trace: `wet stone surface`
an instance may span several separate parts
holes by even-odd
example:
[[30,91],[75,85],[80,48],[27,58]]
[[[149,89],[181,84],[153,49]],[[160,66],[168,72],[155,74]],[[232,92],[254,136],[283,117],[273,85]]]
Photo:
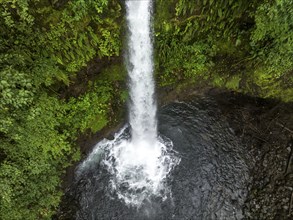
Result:
[[221,94],[217,94],[215,97],[226,120],[230,122],[230,126],[236,131],[236,135],[241,137],[242,141],[246,146],[247,151],[251,154],[254,164],[250,171],[252,180],[248,186],[249,192],[245,204],[244,212],[246,219],[293,219],[293,160],[292,156],[293,146],[293,103],[289,104],[282,103],[275,101],[253,98],[240,95],[226,94],[225,99]]

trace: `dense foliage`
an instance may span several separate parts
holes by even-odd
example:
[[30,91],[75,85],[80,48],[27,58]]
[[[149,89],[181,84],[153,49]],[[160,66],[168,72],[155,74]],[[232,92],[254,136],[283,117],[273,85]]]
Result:
[[[120,60],[112,62],[113,58],[121,56],[123,20],[123,1],[117,0],[0,0],[0,166],[0,219],[49,219],[56,210],[61,196],[60,184],[65,168],[81,156],[75,141],[78,135],[91,131],[96,132],[114,120],[119,107],[125,101],[126,95],[124,86],[125,74]],[[218,0],[156,0],[154,8],[155,58],[156,73],[160,86],[172,86],[202,83],[248,93],[259,96],[277,98],[287,101],[293,100],[293,41],[293,2],[289,0]],[[96,71],[87,68],[92,62],[99,67]],[[94,75],[87,71],[98,73]]]
[[85,0],[70,1],[61,6],[57,1],[33,0],[6,0],[0,2],[0,142],[0,219],[49,219],[59,203],[61,194],[60,187],[60,178],[65,168],[73,161],[79,159],[79,149],[73,145],[78,133],[91,129],[96,132],[108,123],[110,105],[113,92],[112,82],[104,83],[88,83],[86,93],[75,97],[61,98],[64,91],[75,80],[76,72],[82,69],[94,57],[100,58],[118,56],[121,48],[120,27],[117,20],[121,15],[121,7],[117,2],[105,0]]
[[278,98],[287,101],[293,100],[293,34],[292,30],[293,26],[293,2],[289,0],[266,0],[260,1],[254,0],[250,1],[240,0],[197,0],[193,1],[183,0],[171,0],[167,2],[162,0],[157,0],[155,24],[156,44],[156,64],[158,76],[162,85],[178,85],[178,81],[182,83],[191,82],[208,83],[213,86],[223,87],[252,94],[257,96]]

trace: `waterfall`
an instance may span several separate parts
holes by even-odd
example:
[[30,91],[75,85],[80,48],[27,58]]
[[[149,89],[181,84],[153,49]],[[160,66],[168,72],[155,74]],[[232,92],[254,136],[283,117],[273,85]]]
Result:
[[[91,166],[91,163],[100,162],[107,170],[111,175],[109,186],[112,192],[120,199],[124,201],[127,205],[139,207],[145,202],[158,197],[165,199],[172,194],[167,184],[167,179],[170,172],[180,161],[173,150],[173,144],[168,138],[159,136],[157,133],[156,104],[154,98],[153,61],[153,52],[151,34],[151,12],[152,0],[126,0],[128,31],[129,29],[127,57],[126,60],[129,79],[129,115],[130,135],[126,126],[114,136],[114,140],[104,140],[97,144],[94,150],[85,161],[81,164],[77,173],[79,173]],[[104,159],[97,161],[101,154],[104,154]]]
[[127,21],[129,30],[128,49],[128,63],[127,68],[129,77],[130,99],[131,101],[129,109],[129,122],[131,126],[132,138],[134,142],[142,140],[155,141],[157,134],[156,107],[154,99],[154,82],[153,77],[152,46],[150,25],[151,19],[151,0],[135,1],[129,0],[126,1],[127,15]]

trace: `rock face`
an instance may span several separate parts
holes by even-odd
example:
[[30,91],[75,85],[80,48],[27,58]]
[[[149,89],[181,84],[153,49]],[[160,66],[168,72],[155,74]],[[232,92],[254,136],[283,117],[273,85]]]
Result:
[[293,161],[292,157],[293,145],[292,134],[293,136],[293,103],[287,104],[274,101],[248,97],[243,95],[223,94],[216,94],[217,99],[220,104],[223,113],[238,136],[242,138],[242,142],[246,144],[247,152],[251,153],[254,165],[251,169],[251,174],[252,180],[249,186],[249,191],[244,210],[246,219],[293,219]]

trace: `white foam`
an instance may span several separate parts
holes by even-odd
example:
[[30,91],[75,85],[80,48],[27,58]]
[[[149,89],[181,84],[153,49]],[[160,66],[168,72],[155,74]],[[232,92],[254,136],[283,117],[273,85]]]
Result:
[[126,140],[113,147],[110,153],[110,158],[106,162],[109,171],[111,171],[113,175],[112,183],[112,188],[116,190],[118,197],[124,200],[127,204],[132,205],[139,206],[146,200],[153,196],[165,198],[169,195],[169,190],[166,184],[166,180],[171,170],[180,160],[169,150],[172,150],[172,145],[168,144],[168,145],[163,142],[158,140],[151,147],[148,142],[143,141],[136,143]]

